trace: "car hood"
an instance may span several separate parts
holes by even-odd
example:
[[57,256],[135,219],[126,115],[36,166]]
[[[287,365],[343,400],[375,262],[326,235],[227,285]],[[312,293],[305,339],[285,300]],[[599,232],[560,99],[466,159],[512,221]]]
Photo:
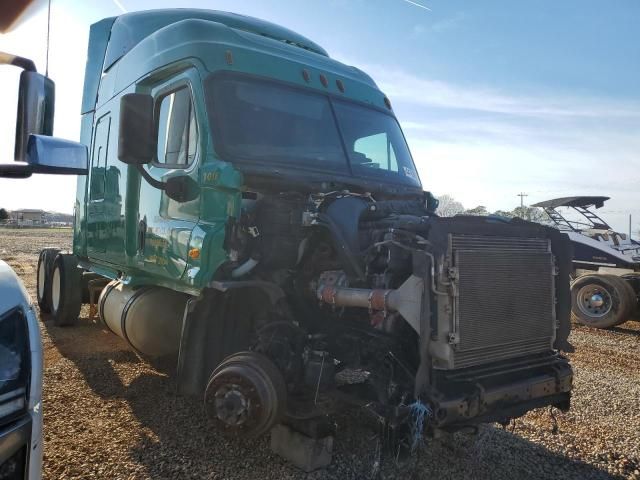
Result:
[[26,307],[30,304],[30,298],[25,288],[23,283],[10,266],[0,259],[0,315],[19,305]]

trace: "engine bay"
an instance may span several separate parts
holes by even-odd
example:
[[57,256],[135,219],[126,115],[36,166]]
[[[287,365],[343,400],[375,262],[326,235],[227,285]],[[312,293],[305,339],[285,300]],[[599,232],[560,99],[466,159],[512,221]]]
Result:
[[[210,378],[205,394],[210,416],[227,429],[249,435],[263,433],[276,411],[290,422],[316,419],[330,414],[346,404],[367,408],[384,424],[414,436],[416,411],[425,416],[424,432],[433,434],[439,429],[459,429],[487,421],[508,421],[537,406],[552,405],[565,409],[569,406],[572,372],[560,350],[567,350],[569,300],[563,279],[568,276],[570,259],[564,238],[552,229],[520,220],[479,217],[440,218],[428,209],[424,199],[376,200],[367,194],[339,191],[319,194],[283,193],[272,195],[244,192],[242,218],[229,220],[225,245],[231,260],[211,289],[230,299],[235,306],[222,309],[242,316],[243,335],[249,335],[252,359],[265,366],[263,383],[272,385],[274,406],[250,427],[244,420],[241,426],[225,421],[247,406],[239,377],[256,375],[247,364],[240,368],[236,359],[228,372],[219,367]],[[226,340],[230,354],[240,342]],[[214,301],[206,311],[212,316]],[[255,287],[255,295],[245,293]]]

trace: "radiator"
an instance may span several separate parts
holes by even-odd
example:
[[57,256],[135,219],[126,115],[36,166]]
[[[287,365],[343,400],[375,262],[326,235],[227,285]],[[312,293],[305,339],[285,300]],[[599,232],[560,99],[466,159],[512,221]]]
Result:
[[550,350],[554,341],[555,329],[555,308],[554,264],[549,240],[536,238],[504,237],[472,235],[451,235],[451,253],[457,272],[457,285],[458,293],[455,303],[454,330],[457,336],[453,352],[453,368],[462,368]]

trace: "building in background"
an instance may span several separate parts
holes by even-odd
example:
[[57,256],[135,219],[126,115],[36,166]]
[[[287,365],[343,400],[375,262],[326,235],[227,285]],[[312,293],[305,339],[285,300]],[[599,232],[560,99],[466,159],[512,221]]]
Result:
[[45,211],[38,209],[18,209],[10,212],[10,220],[11,220],[17,223],[28,224],[41,224],[45,223]]

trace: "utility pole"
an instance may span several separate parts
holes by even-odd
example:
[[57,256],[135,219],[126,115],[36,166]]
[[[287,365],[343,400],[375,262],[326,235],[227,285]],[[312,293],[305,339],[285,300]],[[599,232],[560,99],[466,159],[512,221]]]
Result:
[[523,209],[524,205],[524,197],[528,196],[529,195],[522,192],[516,195],[520,197],[521,209]]
[[629,214],[629,240],[631,240],[632,234],[632,214]]
[[524,219],[525,218],[524,205],[524,197],[528,196],[528,194],[522,192],[516,195],[520,197],[520,207],[521,209],[520,214],[520,218]]

